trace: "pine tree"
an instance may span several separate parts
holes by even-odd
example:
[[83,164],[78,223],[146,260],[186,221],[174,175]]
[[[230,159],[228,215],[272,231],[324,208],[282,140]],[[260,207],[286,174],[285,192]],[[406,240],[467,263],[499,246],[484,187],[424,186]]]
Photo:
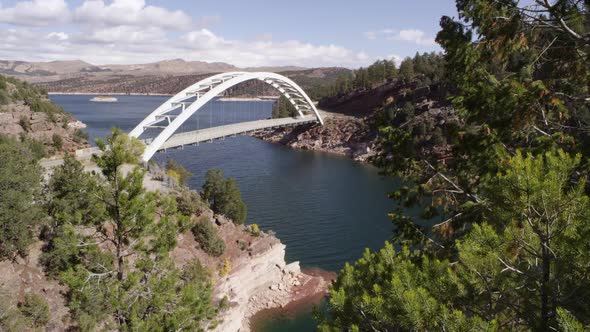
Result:
[[26,255],[28,245],[33,241],[33,231],[43,218],[43,214],[38,204],[40,200],[41,172],[32,152],[24,145],[10,138],[0,136],[0,256],[0,260],[12,257],[16,254]]
[[380,252],[368,252],[353,266],[347,265],[339,276],[330,293],[330,314],[322,319],[320,331],[357,330],[479,330],[484,331],[500,328],[510,330],[545,330],[556,329],[567,319],[568,324],[578,320],[587,324],[590,319],[590,277],[585,272],[590,262],[590,253],[580,250],[588,245],[590,202],[585,192],[585,179],[572,184],[571,177],[580,162],[580,156],[572,157],[562,150],[534,156],[519,153],[505,162],[506,167],[496,179],[491,179],[482,197],[485,201],[487,214],[456,244],[457,254],[452,256],[453,261],[410,250],[406,245],[398,252],[389,242]]
[[216,213],[224,215],[232,220],[235,224],[241,224],[245,221],[247,214],[247,205],[243,202],[239,188],[234,179],[230,178],[224,179],[222,170],[212,169],[207,172],[205,178],[205,182],[203,186],[202,195],[203,199],[210,202],[212,210]]
[[97,205],[103,205],[98,214],[90,219],[76,217],[81,211],[68,212],[71,216],[59,219],[79,221],[87,228],[93,227],[94,231],[87,234],[77,232],[69,223],[62,225],[50,243],[48,252],[44,257],[53,274],[68,286],[68,305],[80,330],[93,330],[97,328],[113,330],[139,330],[164,331],[184,329],[193,330],[203,330],[215,318],[217,308],[211,304],[212,288],[207,272],[196,262],[187,265],[181,269],[175,267],[168,257],[169,253],[176,245],[176,238],[179,232],[187,229],[189,218],[178,213],[174,197],[160,196],[146,191],[143,186],[144,170],[137,166],[123,167],[126,163],[137,161],[142,151],[142,144],[114,129],[108,145],[101,142],[99,146],[103,153],[94,159],[102,169],[103,177],[97,175],[91,178],[97,183],[90,181],[77,181],[82,188],[57,185],[66,173],[80,166],[70,160],[59,172],[49,206],[66,206],[69,201],[73,207],[86,212],[86,206],[73,204],[78,199],[73,193],[91,191],[90,195],[98,198]]
[[[589,155],[587,127],[589,91],[589,46],[588,3],[580,1],[538,1],[532,4],[516,1],[457,0],[460,21],[443,16],[437,40],[445,50],[443,61],[426,54],[405,60],[400,69],[400,77],[441,77],[449,89],[457,122],[441,131],[448,144],[445,159],[433,153],[423,153],[414,136],[415,126],[399,127],[394,121],[386,121],[380,128],[381,151],[377,161],[386,174],[401,176],[407,184],[391,195],[401,207],[390,215],[396,227],[394,238],[401,251],[370,254],[344,270],[331,293],[330,313],[321,323],[323,330],[461,330],[466,326],[471,330],[579,330],[590,324],[588,284],[587,270],[588,262],[588,193],[586,176],[589,170],[586,160]],[[420,222],[401,208],[422,207]],[[432,65],[445,63],[444,74]],[[464,322],[460,317],[470,320],[467,325],[451,325]],[[425,126],[426,133],[431,132],[431,126]]]
[[415,73],[413,60],[411,58],[407,58],[402,61],[402,62],[399,69],[399,74],[401,78],[407,81],[411,80],[415,77]]

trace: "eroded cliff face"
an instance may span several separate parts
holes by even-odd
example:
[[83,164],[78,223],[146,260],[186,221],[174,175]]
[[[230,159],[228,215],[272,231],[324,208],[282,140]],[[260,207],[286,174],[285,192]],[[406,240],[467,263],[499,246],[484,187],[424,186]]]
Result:
[[[220,324],[212,331],[221,332],[250,331],[250,318],[259,311],[265,309],[282,307],[292,302],[321,294],[326,294],[331,281],[321,276],[308,275],[302,272],[298,262],[287,264],[285,257],[286,247],[276,236],[261,232],[258,236],[252,235],[244,225],[235,225],[228,220],[221,216],[215,216],[209,211],[204,212],[215,223],[220,235],[226,243],[226,251],[222,257],[211,257],[199,249],[199,245],[189,231],[178,238],[178,245],[171,253],[172,259],[180,266],[196,259],[215,273],[214,277],[215,283],[214,299],[219,302],[226,301],[228,307],[222,311],[218,317]],[[219,275],[223,268],[223,264],[230,266],[229,273],[223,276]]]
[[229,276],[221,281],[216,288],[216,297],[228,296],[230,307],[218,317],[224,321],[213,331],[220,332],[226,332],[236,331],[245,332],[250,331],[250,318],[259,311],[265,309],[282,307],[294,301],[298,301],[317,294],[325,294],[330,282],[318,276],[312,276],[301,272],[299,262],[285,263],[285,246],[273,237],[271,246],[266,250],[235,268]]

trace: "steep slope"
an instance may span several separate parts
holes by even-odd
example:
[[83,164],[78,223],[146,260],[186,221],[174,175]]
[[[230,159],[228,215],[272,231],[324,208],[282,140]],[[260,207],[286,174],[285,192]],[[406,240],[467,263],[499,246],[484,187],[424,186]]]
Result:
[[77,149],[87,147],[87,136],[81,129],[83,125],[50,101],[43,91],[28,84],[11,78],[0,77],[0,134],[18,138],[35,146],[37,151],[42,155],[61,154],[65,152],[72,152]]

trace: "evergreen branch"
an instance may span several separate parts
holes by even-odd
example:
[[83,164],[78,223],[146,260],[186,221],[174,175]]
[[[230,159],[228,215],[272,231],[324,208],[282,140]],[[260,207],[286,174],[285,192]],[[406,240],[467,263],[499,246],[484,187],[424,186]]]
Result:
[[458,191],[462,194],[464,194],[473,199],[476,203],[480,203],[482,201],[476,195],[468,193],[454,182],[451,180],[449,178],[439,171],[437,171],[435,167],[430,163],[426,160],[424,160],[428,167],[434,171],[437,172],[436,175],[440,176],[442,179],[451,185]]

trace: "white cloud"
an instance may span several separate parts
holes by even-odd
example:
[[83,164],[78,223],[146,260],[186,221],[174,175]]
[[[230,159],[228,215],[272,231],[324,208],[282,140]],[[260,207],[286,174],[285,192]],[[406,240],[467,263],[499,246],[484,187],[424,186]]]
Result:
[[35,0],[31,1],[22,1],[18,2],[12,7],[3,8],[0,3],[0,22],[18,25],[40,26],[66,22],[70,19],[70,14],[67,3],[63,0]]
[[135,44],[148,43],[157,43],[166,39],[166,35],[164,31],[158,28],[138,28],[130,26],[118,26],[110,28],[97,29],[89,33],[82,36],[78,36],[78,40],[83,42],[90,43],[116,44],[121,43]]
[[48,40],[49,39],[56,39],[62,41],[69,39],[69,35],[63,32],[52,32],[47,35]]
[[81,59],[97,65],[113,63],[124,64],[150,62],[178,58],[214,62],[222,61],[242,67],[295,65],[308,67],[323,66],[338,66],[355,67],[364,66],[376,60],[363,52],[355,52],[347,48],[333,44],[319,45],[296,40],[282,41],[275,41],[271,39],[235,40],[227,39],[207,29],[200,29],[187,32],[180,36],[169,34],[163,29],[155,27],[118,26],[114,27],[94,27],[74,33],[54,32],[40,34],[39,28],[29,29],[25,28],[9,29],[0,34],[0,59],[9,59],[35,61],[70,60]]
[[434,38],[426,37],[426,34],[422,30],[414,29],[404,29],[400,30],[390,29],[383,29],[376,31],[369,31],[364,33],[366,38],[370,40],[376,40],[382,38],[389,40],[409,42],[419,45],[424,46],[435,46],[436,44]]
[[222,19],[218,16],[205,16],[193,22],[184,12],[145,4],[146,0],[83,0],[79,6],[70,8],[64,0],[32,0],[18,2],[10,8],[0,7],[0,23],[8,23],[10,28],[0,31],[0,59],[39,61],[66,60],[81,59],[98,65],[113,63],[137,63],[179,58],[214,62],[223,61],[242,67],[292,65],[311,67],[316,66],[340,66],[353,67],[364,66],[376,60],[363,52],[358,52],[335,44],[317,44],[296,40],[276,41],[270,33],[258,35],[251,40],[234,40],[215,34],[210,27]]
[[79,23],[101,25],[116,26],[125,25],[129,26],[158,27],[173,30],[183,30],[188,29],[192,26],[191,18],[183,12],[178,10],[173,11],[160,7],[146,5],[144,0],[113,0],[111,4],[107,4],[102,0],[86,0],[80,7],[76,8],[74,15],[74,20]]
[[397,65],[399,66],[403,60],[403,57],[399,55],[395,54],[389,54],[391,55],[387,56],[387,59],[394,61],[396,64]]
[[225,43],[224,39],[217,36],[214,33],[207,29],[200,29],[202,30],[192,31],[181,37],[181,40],[185,42],[188,48],[201,49],[211,49],[222,45]]
[[[171,10],[161,7],[146,5],[145,0],[114,0],[107,4],[102,0],[86,0],[77,8],[70,10],[65,0],[32,0],[30,1],[19,1],[12,7],[0,7],[0,23],[33,26],[43,26],[55,24],[74,23],[83,25],[100,26],[127,26],[156,27],[171,30],[190,30],[193,25],[191,18],[181,10]],[[207,16],[200,19],[199,25],[204,27],[220,21],[220,16]]]
[[414,29],[409,29],[405,30],[400,30],[398,33],[391,36],[391,39],[396,40],[407,41],[415,43],[419,45],[430,46],[436,45],[434,38],[425,38],[425,34],[423,31]]

